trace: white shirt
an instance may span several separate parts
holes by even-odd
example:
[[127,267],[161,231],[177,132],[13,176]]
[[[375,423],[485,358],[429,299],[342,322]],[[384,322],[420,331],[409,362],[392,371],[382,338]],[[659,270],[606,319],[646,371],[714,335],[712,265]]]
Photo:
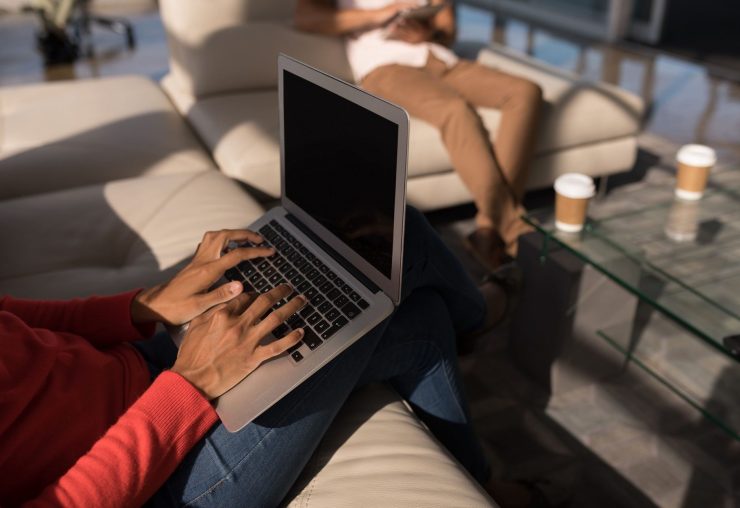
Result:
[[[346,43],[348,60],[353,72],[355,80],[359,82],[370,72],[383,65],[398,64],[416,67],[424,67],[430,51],[449,67],[455,65],[458,59],[454,53],[444,46],[435,43],[427,42],[414,44],[396,40],[387,40],[385,33],[385,29],[381,27],[363,32],[355,36],[348,37]],[[379,9],[395,2],[393,0],[338,0],[337,5],[338,9]],[[419,0],[420,5],[427,3]]]

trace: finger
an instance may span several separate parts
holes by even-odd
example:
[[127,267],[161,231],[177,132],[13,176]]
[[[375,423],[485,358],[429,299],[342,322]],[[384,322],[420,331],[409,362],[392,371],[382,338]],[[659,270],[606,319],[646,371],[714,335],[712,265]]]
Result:
[[271,332],[294,314],[304,307],[307,301],[305,297],[301,295],[299,295],[280,308],[269,313],[255,328],[259,335],[265,335]]
[[210,259],[217,259],[230,242],[241,242],[248,241],[258,244],[264,241],[261,235],[249,230],[241,230],[225,229],[218,231],[210,231],[205,234],[198,251],[196,254]]
[[250,324],[254,323],[280,300],[290,295],[293,291],[292,287],[287,284],[282,284],[265,293],[259,295],[243,314],[243,319]]
[[215,305],[228,302],[243,293],[243,287],[241,282],[237,281],[233,281],[222,285],[204,294],[195,296],[196,301],[200,308],[201,313],[206,310]]
[[272,256],[276,253],[274,248],[252,247],[246,248],[238,248],[230,251],[219,258],[211,262],[211,268],[214,277],[220,277],[227,270],[246,260]]
[[236,315],[241,315],[251,303],[255,300],[259,293],[253,292],[243,292],[231,300],[226,304],[227,308],[231,314]]
[[297,329],[292,331],[280,339],[274,341],[269,344],[263,346],[259,346],[256,350],[256,355],[260,360],[262,362],[279,355],[285,352],[292,347],[299,343],[305,334],[304,329]]

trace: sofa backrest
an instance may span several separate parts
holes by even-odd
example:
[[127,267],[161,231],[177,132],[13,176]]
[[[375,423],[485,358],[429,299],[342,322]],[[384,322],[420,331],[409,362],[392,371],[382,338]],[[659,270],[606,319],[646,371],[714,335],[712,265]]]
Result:
[[282,52],[348,81],[353,80],[342,40],[337,38],[312,35],[296,31],[292,27],[292,22],[295,0],[160,0],[160,11],[167,34],[170,53],[170,72],[177,90],[199,98],[216,94],[273,88],[277,87],[277,55]]

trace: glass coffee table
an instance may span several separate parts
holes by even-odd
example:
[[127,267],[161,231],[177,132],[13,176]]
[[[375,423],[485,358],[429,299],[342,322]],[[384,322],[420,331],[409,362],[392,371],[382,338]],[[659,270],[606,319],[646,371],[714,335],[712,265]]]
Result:
[[612,203],[609,198],[591,203],[588,220],[582,234],[563,233],[555,229],[552,209],[530,211],[524,218],[544,236],[541,255],[544,260],[553,247],[562,247],[637,297],[641,308],[661,314],[677,325],[676,332],[664,331],[655,338],[641,341],[633,322],[598,330],[597,334],[626,356],[627,361],[637,364],[735,438],[740,440],[740,386],[723,387],[724,393],[717,395],[717,375],[722,371],[724,385],[740,383],[740,229],[740,178],[731,177],[711,186],[699,202],[675,201],[671,187],[640,186]]

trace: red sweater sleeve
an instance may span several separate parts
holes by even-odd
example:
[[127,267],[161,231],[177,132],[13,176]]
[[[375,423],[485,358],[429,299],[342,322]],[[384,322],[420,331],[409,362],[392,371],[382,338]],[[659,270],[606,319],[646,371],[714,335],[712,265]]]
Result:
[[0,311],[7,311],[17,316],[31,327],[71,333],[84,337],[91,343],[98,347],[109,346],[124,341],[140,340],[151,336],[154,331],[155,323],[137,326],[131,322],[131,302],[140,290],[136,290],[114,296],[94,297],[64,301],[44,301],[17,299],[10,297],[0,298]]
[[217,420],[215,410],[197,390],[178,374],[168,371],[161,374],[150,387],[85,455],[64,475],[55,483],[45,488],[41,495],[23,506],[83,506],[110,507],[139,506],[149,499],[172,473],[188,452],[206,433]]

